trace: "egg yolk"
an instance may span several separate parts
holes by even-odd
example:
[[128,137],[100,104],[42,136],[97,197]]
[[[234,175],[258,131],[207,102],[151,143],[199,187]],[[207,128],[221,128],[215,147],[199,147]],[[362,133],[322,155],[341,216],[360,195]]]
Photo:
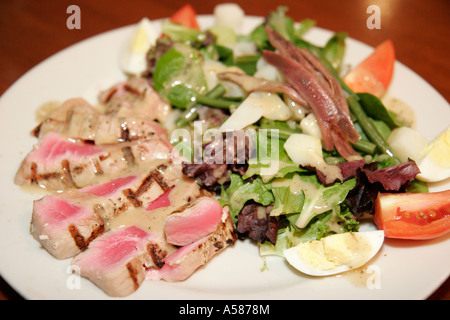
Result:
[[366,262],[372,247],[367,238],[355,233],[345,233],[307,242],[297,247],[297,252],[302,259],[313,267],[320,270],[329,270],[342,265],[348,266],[353,268],[357,268]]
[[443,133],[435,140],[431,142],[428,148],[428,153],[432,160],[441,166],[446,168],[450,168],[450,128]]

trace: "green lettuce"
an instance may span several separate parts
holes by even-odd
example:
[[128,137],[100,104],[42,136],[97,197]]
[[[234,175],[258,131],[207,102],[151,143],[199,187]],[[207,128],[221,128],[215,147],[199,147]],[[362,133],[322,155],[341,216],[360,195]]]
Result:
[[177,42],[173,47],[163,54],[156,64],[153,76],[153,83],[156,90],[162,97],[168,100],[173,104],[185,107],[191,97],[197,93],[202,95],[207,89],[206,82],[202,67],[203,61],[199,52],[191,47]]
[[275,245],[268,241],[263,242],[259,244],[259,252],[261,256],[265,256],[274,255],[284,257],[283,251],[291,247],[295,246],[296,242],[296,239],[294,235],[294,231],[291,226],[286,226],[286,227],[278,229],[277,239],[276,240]]
[[[275,245],[267,241],[259,244],[259,251],[261,256],[268,256],[270,255],[283,256],[283,251],[303,242],[318,240],[328,235],[345,232],[359,232],[359,223],[352,215],[344,203],[340,206],[337,206],[330,210],[317,215],[311,219],[307,226],[301,229],[292,224],[285,225],[281,219],[283,227],[279,228]],[[285,216],[288,217],[289,213]]]
[[[296,174],[291,181],[278,181],[272,183],[272,189],[275,196],[275,203],[272,212],[275,214],[289,214],[288,218],[297,228],[303,228],[317,215],[335,208],[344,202],[349,191],[353,189],[356,183],[356,179],[349,179],[343,183],[337,182],[327,187],[321,183],[316,175],[300,175]],[[287,182],[290,184],[286,185]],[[276,189],[281,188],[281,190]]]
[[260,177],[251,180],[245,180],[238,174],[234,173],[230,175],[230,184],[228,188],[222,187],[220,203],[221,202],[222,206],[227,205],[229,208],[232,219],[236,222],[238,215],[247,201],[252,200],[266,207],[274,201],[273,195],[270,189],[270,184],[265,184]]
[[204,33],[198,30],[192,28],[188,28],[180,24],[175,23],[168,21],[162,22],[162,33],[167,36],[174,41],[179,42],[183,42],[191,45],[198,41],[199,42],[206,37]]
[[292,225],[281,228],[279,228],[275,245],[267,241],[259,244],[260,255],[265,256],[272,255],[283,256],[283,251],[296,245],[301,242],[316,240],[318,240],[331,233],[329,224],[333,216],[333,211],[328,211],[313,218],[305,228],[299,229]]

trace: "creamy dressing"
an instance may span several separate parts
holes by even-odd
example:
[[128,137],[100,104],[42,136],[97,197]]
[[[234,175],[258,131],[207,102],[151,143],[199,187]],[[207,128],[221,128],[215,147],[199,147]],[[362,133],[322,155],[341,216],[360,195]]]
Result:
[[40,123],[45,120],[49,118],[50,114],[61,106],[61,102],[57,101],[48,101],[37,108],[35,112],[35,116],[36,122]]
[[[322,213],[327,211],[333,209],[332,203],[336,203],[339,197],[339,194],[334,194],[329,198],[325,200],[322,195],[322,190],[318,189],[316,185],[310,182],[305,181],[301,179],[300,175],[294,175],[293,179],[282,178],[284,179],[276,179],[272,184],[273,187],[289,187],[292,194],[297,194],[304,193],[306,201],[305,202],[306,207],[303,209],[313,212],[314,215]],[[271,211],[271,215],[275,215],[274,216],[282,214],[283,210],[283,203],[279,207]],[[304,226],[309,221],[303,221],[300,216],[298,223]]]
[[174,187],[170,192],[169,197],[170,201],[170,205],[166,207],[162,207],[154,210],[148,211],[141,207],[135,208],[130,208],[121,214],[106,221],[105,223],[107,230],[111,230],[131,226],[136,226],[151,233],[155,233],[159,234],[163,232],[164,222],[167,216],[177,209],[184,205],[192,199],[198,197],[200,194],[200,189],[196,183],[185,179],[181,179],[176,183]]
[[387,109],[395,113],[400,121],[405,123],[406,126],[413,128],[415,128],[417,124],[416,117],[414,110],[408,105],[402,101],[396,98],[390,96],[386,96],[381,99],[383,103]]
[[291,116],[291,111],[280,97],[276,93],[264,92],[255,92],[251,94],[252,98],[252,103],[253,103],[261,107],[263,111],[263,117],[267,119],[274,120],[287,121]]
[[324,212],[332,208],[328,203],[334,203],[338,199],[339,195],[336,194],[332,195],[330,199],[325,200],[323,199],[321,190],[319,190],[315,184],[302,180],[300,176],[296,175],[291,181],[291,192],[295,194],[301,192],[305,193],[305,198],[314,199],[318,199],[315,204],[313,209],[315,213],[319,213]]

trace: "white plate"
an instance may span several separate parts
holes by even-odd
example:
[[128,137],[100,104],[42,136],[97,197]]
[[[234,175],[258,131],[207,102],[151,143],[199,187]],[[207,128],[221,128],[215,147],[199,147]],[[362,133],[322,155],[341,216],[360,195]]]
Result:
[[[1,142],[0,167],[2,179],[0,205],[0,274],[11,286],[27,299],[104,299],[108,298],[102,291],[83,278],[79,284],[68,268],[70,260],[58,261],[45,252],[29,233],[32,202],[39,195],[26,193],[13,183],[13,177],[21,161],[30,150],[35,140],[28,134],[35,125],[34,112],[37,107],[50,100],[61,100],[81,96],[95,104],[97,92],[125,78],[118,66],[119,50],[133,29],[128,26],[93,37],[68,48],[49,58],[32,69],[16,82],[0,99],[0,111],[2,122],[0,129]],[[266,259],[267,268],[263,272],[264,260],[259,257],[257,247],[249,241],[239,241],[233,248],[229,248],[183,283],[147,282],[128,299],[425,299],[449,276],[450,256],[450,236],[436,240],[415,242],[387,240],[381,252],[370,263],[372,269],[362,274],[314,278],[303,275],[293,270],[282,258],[272,257]],[[401,99],[415,109],[418,120],[418,130],[431,140],[449,125],[450,111],[448,103],[426,82],[401,63],[396,62],[394,79],[390,89],[390,95]],[[369,46],[348,38],[347,62],[355,64],[368,55],[372,50]],[[314,27],[307,35],[308,40],[322,45],[333,33]],[[248,16],[245,21],[244,32],[251,30],[262,19]],[[213,23],[212,16],[200,16],[201,26],[207,27]],[[433,186],[432,190],[450,189],[448,180],[445,184]]]

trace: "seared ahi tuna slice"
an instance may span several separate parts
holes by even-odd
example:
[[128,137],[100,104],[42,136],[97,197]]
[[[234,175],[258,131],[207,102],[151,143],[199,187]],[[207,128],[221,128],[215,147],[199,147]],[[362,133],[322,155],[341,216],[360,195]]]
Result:
[[78,267],[81,275],[91,281],[100,288],[108,295],[118,297],[126,296],[132,293],[138,289],[144,280],[146,272],[145,267],[150,259],[150,255],[149,248],[152,241],[152,235],[135,226],[110,231],[97,238],[90,244],[89,249],[81,253],[73,259],[72,266]]
[[169,255],[163,260],[164,264],[162,268],[149,268],[146,278],[149,280],[163,280],[171,282],[182,281],[188,278],[198,269],[204,265],[209,261],[217,254],[236,242],[237,238],[236,232],[227,207],[224,207],[222,217],[215,231],[209,235],[195,242],[185,246],[180,247],[177,251]]
[[[98,115],[98,111],[93,108],[87,101],[81,98],[73,98],[67,100],[58,107],[46,115],[46,116],[32,132],[32,135],[36,137],[44,136],[47,132],[69,132],[76,135],[76,138],[87,140],[94,140],[94,130],[90,129],[96,126],[96,119]],[[79,128],[75,134],[75,127]],[[77,124],[73,126],[70,124]]]
[[208,197],[201,197],[177,210],[167,217],[164,228],[167,241],[172,244],[179,246],[184,246],[194,242],[203,238],[217,229],[217,226],[221,219],[222,213],[222,208],[218,200]]
[[65,259],[73,256],[86,249],[91,241],[104,232],[104,223],[99,214],[90,208],[79,206],[57,195],[50,195],[34,202],[34,206],[31,223],[30,232],[39,243],[51,254],[58,259]]
[[134,169],[149,165],[156,160],[165,161],[170,160],[172,147],[167,140],[158,138],[99,147],[90,144],[63,138],[59,134],[51,132],[44,136],[24,160],[15,177],[15,183],[19,185],[35,184],[50,190],[61,190],[69,188],[78,188],[102,182],[121,176]]
[[[31,232],[36,239],[48,251],[58,259],[68,258],[84,250],[94,238],[109,229],[109,224],[112,219],[132,208],[141,207],[143,211],[151,203],[178,181],[170,172],[167,165],[162,165],[140,177],[134,175],[115,179],[107,183],[90,186],[80,189],[74,189],[46,196],[34,202],[31,226]],[[161,175],[159,179],[155,179],[155,175]],[[164,170],[168,173],[166,178]]]
[[51,112],[47,118],[39,124],[40,125],[31,132],[36,137],[42,137],[49,132],[55,132],[69,138],[90,141],[97,145],[110,144],[141,139],[148,139],[154,137],[168,138],[167,132],[156,122],[148,118],[138,114],[125,117],[120,117],[113,115],[106,115],[102,114],[91,106],[83,99],[78,98],[67,100],[58,108]]
[[116,142],[132,141],[142,139],[148,139],[156,137],[168,139],[168,133],[156,122],[142,116],[114,117],[106,115],[101,115],[98,119],[94,142],[96,145],[118,143]]
[[106,183],[84,187],[84,188],[80,189],[80,192],[92,194],[97,196],[101,196],[106,197],[114,195],[119,190],[123,187],[128,185],[138,179],[138,177],[134,175],[118,178]]
[[162,99],[157,92],[146,79],[133,77],[124,82],[119,83],[100,93],[99,97],[99,101],[106,106],[105,114],[120,117],[132,116],[138,114],[150,120],[156,120],[163,124],[166,121],[171,111],[171,106]]

